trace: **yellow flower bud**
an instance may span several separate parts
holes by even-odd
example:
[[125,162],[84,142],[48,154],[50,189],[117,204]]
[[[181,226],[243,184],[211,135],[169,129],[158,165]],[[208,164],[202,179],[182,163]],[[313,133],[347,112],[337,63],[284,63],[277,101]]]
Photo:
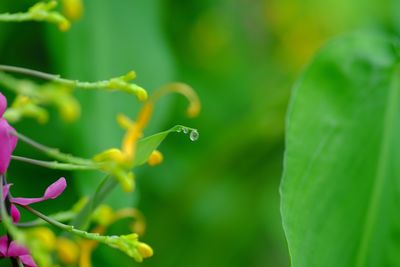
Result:
[[64,20],[58,24],[58,26],[59,30],[64,32],[69,30],[71,25],[69,21],[68,20]]
[[140,87],[138,87],[137,90],[137,97],[139,101],[145,101],[148,97],[148,95],[146,90]]
[[93,220],[94,220],[98,223],[103,226],[106,226],[112,223],[114,219],[114,213],[112,209],[109,205],[104,205],[106,204],[102,205],[97,208],[92,216]]
[[49,228],[45,227],[39,227],[33,229],[29,231],[29,235],[32,239],[37,240],[44,249],[49,250],[49,251],[54,249],[56,245],[56,238],[54,234]]
[[63,263],[68,264],[74,264],[78,261],[79,255],[79,250],[78,246],[74,242],[69,239],[61,237],[57,239],[57,253],[59,258]]
[[147,162],[150,166],[155,166],[162,163],[163,159],[163,156],[161,152],[157,150],[154,150],[151,154]]
[[111,161],[115,161],[120,163],[125,161],[125,157],[123,153],[118,149],[114,148],[112,148],[98,154],[93,157],[93,160],[97,162]]
[[64,98],[63,101],[59,101],[59,108],[60,114],[63,119],[68,122],[72,122],[78,119],[80,115],[80,107],[79,102],[75,99],[71,97],[69,98]]
[[137,246],[138,251],[143,258],[148,258],[152,256],[153,256],[154,253],[152,248],[148,245],[144,243],[140,242],[139,243]]
[[136,77],[136,73],[135,71],[131,71],[129,72],[121,78],[123,79],[123,80],[127,82],[135,79]]
[[63,12],[68,19],[75,20],[79,19],[82,15],[83,13],[83,5],[82,0],[64,0],[62,1],[63,7]]

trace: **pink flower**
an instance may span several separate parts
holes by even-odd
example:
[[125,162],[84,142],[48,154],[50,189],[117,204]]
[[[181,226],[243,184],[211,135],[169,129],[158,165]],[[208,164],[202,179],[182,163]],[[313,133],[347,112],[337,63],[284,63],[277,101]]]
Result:
[[9,240],[7,236],[3,236],[1,237],[0,238],[0,258],[19,258],[22,263],[23,263],[25,267],[37,267],[37,266],[30,254],[28,249],[24,247],[19,245],[14,241],[9,242]]
[[[18,198],[10,197],[11,207],[10,213],[14,223],[18,222],[20,218],[20,213],[16,206],[14,204],[25,206],[35,203],[41,202],[50,199],[54,199],[61,195],[65,189],[67,185],[65,178],[62,177],[55,182],[46,188],[45,192],[43,196],[44,197],[36,198]],[[8,184],[3,187],[3,202],[7,196],[9,192],[9,190],[12,184]]]
[[17,143],[17,138],[9,133],[12,131],[15,131],[2,116],[3,116],[7,106],[7,101],[3,94],[0,93],[0,174],[5,173],[8,167],[10,161],[11,155],[15,148]]

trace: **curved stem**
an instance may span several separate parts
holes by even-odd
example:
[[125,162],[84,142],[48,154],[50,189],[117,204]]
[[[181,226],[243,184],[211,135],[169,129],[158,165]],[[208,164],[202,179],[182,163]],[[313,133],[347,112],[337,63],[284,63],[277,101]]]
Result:
[[60,78],[60,75],[50,74],[39,71],[29,69],[20,67],[5,65],[0,65],[0,71],[11,72],[22,74],[39,78],[52,81],[56,80]]
[[[68,221],[72,219],[76,216],[76,213],[71,211],[64,211],[66,212],[62,212],[54,214],[47,216],[49,217],[60,222],[63,222]],[[15,224],[19,227],[35,227],[39,226],[46,225],[46,221],[45,223],[42,219],[36,219],[36,220],[25,222]]]
[[147,93],[144,89],[137,85],[133,83],[128,83],[128,81],[134,79],[136,75],[133,71],[128,73],[124,76],[117,77],[106,80],[91,82],[83,82],[78,80],[74,80],[62,78],[60,75],[44,73],[44,72],[29,69],[20,67],[5,65],[0,65],[0,71],[17,73],[31,76],[51,81],[68,86],[81,88],[82,89],[99,89],[114,90],[118,89],[122,91],[136,95],[140,100],[145,100],[147,97]]
[[91,165],[80,165],[64,163],[60,163],[56,161],[45,161],[28,158],[19,156],[11,156],[12,159],[15,160],[39,166],[51,169],[66,170],[98,170],[100,167],[100,165],[93,164]]
[[107,81],[93,82],[83,82],[76,80],[71,80],[63,78],[61,78],[61,76],[57,74],[51,74],[35,70],[20,67],[5,65],[0,65],[0,71],[10,72],[22,74],[56,82],[67,85],[85,88],[89,88],[100,87],[104,86]]
[[106,176],[103,180],[99,185],[95,193],[89,200],[82,209],[76,216],[72,223],[76,227],[81,229],[85,229],[89,226],[90,220],[91,215],[93,210],[95,210],[114,189],[117,186],[118,182],[114,177],[110,176]]
[[100,242],[106,244],[108,244],[110,239],[112,239],[112,237],[106,236],[102,236],[97,233],[91,233],[77,229],[76,230],[74,226],[64,224],[49,217],[34,209],[29,206],[22,205],[18,205],[34,215],[54,226],[62,230],[80,237],[83,238],[92,240]]
[[6,13],[0,14],[0,21],[5,22],[20,22],[32,20],[32,18],[30,14],[28,13],[23,13],[19,12],[21,13],[12,13],[14,14]]
[[24,238],[18,230],[13,224],[10,217],[6,206],[5,205],[5,201],[3,201],[3,189],[5,181],[5,179],[4,175],[0,175],[0,212],[2,220],[6,229],[8,233],[12,238],[13,239],[19,243],[24,244]]
[[33,147],[51,157],[61,161],[63,162],[75,164],[80,165],[92,166],[95,164],[90,160],[73,156],[69,154],[66,154],[61,152],[57,149],[48,147],[41,144],[33,140],[22,134],[12,130],[11,134],[15,136],[20,140]]

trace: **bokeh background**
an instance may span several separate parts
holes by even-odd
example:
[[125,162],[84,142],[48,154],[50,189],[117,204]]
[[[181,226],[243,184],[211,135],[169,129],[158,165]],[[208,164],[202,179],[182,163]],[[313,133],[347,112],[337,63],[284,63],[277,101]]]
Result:
[[[84,0],[84,14],[67,33],[59,32],[54,26],[36,23],[0,24],[0,62],[59,74],[68,78],[93,81],[120,75],[134,68],[138,75],[137,82],[150,92],[169,82],[180,81],[190,84],[200,95],[203,107],[201,115],[192,121],[185,117],[186,102],[183,98],[171,95],[160,101],[146,135],[181,124],[200,129],[200,139],[196,142],[181,134],[170,135],[160,148],[165,157],[164,164],[153,168],[145,166],[137,169],[137,190],[131,195],[117,190],[107,201],[115,208],[127,206],[137,207],[145,214],[147,222],[147,231],[142,240],[152,245],[156,255],[141,264],[134,263],[120,252],[100,246],[93,255],[93,266],[224,266],[281,267],[289,266],[289,258],[279,215],[279,187],[284,147],[284,120],[291,87],[301,70],[320,46],[329,39],[340,34],[365,28],[379,28],[390,33],[397,33],[400,25],[396,15],[400,2],[393,0],[325,0],[208,0]],[[75,154],[88,157],[105,149],[119,145],[123,132],[115,122],[115,117],[120,111],[134,117],[141,104],[122,93],[77,92],[82,105],[82,114],[79,122],[64,123],[53,110],[49,124],[39,125],[35,121],[27,120],[15,125],[18,130],[39,141]],[[40,195],[47,184],[62,175],[67,177],[70,185],[66,193],[58,200],[38,205],[38,209],[49,212],[71,207],[81,195],[92,194],[101,177],[98,173],[68,173],[51,171],[13,162],[11,166],[9,179],[15,183],[15,194]],[[0,12],[24,10],[32,4],[31,0],[6,0],[0,2]],[[42,157],[21,143],[15,154]],[[122,222],[109,230],[114,233],[126,232],[128,222]]]

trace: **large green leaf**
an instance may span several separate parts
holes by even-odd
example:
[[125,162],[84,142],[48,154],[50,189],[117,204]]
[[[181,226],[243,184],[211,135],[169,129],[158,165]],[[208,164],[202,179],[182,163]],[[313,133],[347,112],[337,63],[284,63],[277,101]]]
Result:
[[398,46],[388,38],[370,33],[360,33],[338,39],[332,42],[319,53],[297,83],[292,99],[287,120],[287,132],[284,175],[281,186],[283,223],[287,237],[292,263],[294,267],[367,266],[400,266],[400,217],[399,213],[400,149],[400,80]]

